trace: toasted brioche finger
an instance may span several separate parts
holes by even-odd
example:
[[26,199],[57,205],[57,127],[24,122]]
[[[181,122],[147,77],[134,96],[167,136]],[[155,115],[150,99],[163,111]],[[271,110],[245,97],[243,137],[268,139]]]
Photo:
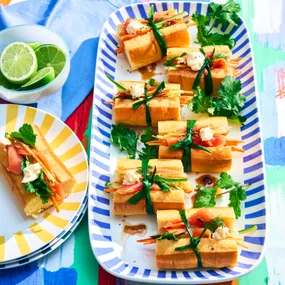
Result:
[[[22,183],[23,175],[17,175],[7,170],[9,164],[8,161],[8,154],[6,148],[4,144],[0,143],[0,165],[1,171],[6,178],[11,188],[12,192],[18,201],[27,216],[31,216],[36,217],[43,211],[53,205],[52,201],[49,199],[47,203],[43,204],[39,196],[38,197],[35,193],[31,193],[25,190],[24,184]],[[35,148],[44,155],[47,159],[52,169],[56,175],[57,180],[61,182],[65,197],[69,195],[72,191],[76,183],[76,181],[74,177],[66,167],[59,159],[54,153],[44,137],[41,132],[38,126],[34,125],[33,127],[35,135],[37,135]]]
[[[189,244],[189,238],[182,238],[177,241],[169,240],[156,240],[156,263],[158,268],[165,269],[181,269],[196,268],[198,264],[197,258],[193,250],[194,249],[176,250],[174,249],[178,247],[184,246]],[[221,268],[223,267],[234,266],[237,264],[238,254],[238,249],[236,240],[230,239],[218,240],[207,238],[202,238],[200,242],[197,247],[200,254],[203,267]]]

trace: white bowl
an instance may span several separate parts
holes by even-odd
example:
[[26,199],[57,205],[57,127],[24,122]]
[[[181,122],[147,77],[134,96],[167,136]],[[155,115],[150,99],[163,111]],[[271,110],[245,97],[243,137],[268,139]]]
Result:
[[21,25],[5,29],[0,32],[0,54],[5,46],[13,42],[39,42],[42,44],[55,44],[65,52],[66,56],[66,63],[63,69],[59,75],[52,81],[46,85],[42,87],[31,90],[19,91],[5,89],[4,87],[0,86],[0,98],[10,102],[22,104],[34,103],[39,101],[42,98],[53,94],[57,91],[63,86],[67,79],[70,69],[70,64],[69,51],[67,46],[64,40],[59,36],[50,30],[43,26],[37,25]]

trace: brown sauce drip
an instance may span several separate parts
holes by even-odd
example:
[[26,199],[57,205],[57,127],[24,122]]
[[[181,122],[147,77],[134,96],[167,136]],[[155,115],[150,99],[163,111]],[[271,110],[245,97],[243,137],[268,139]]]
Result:
[[144,235],[146,231],[146,225],[142,224],[135,225],[125,224],[123,229],[124,233],[131,235]]
[[155,76],[156,75],[155,72],[157,64],[156,63],[152,63],[152,64],[139,68],[138,70],[141,75],[141,79],[144,80],[148,80]]
[[206,174],[207,175],[203,175],[199,177],[195,180],[197,184],[205,187],[215,187],[218,180],[219,179],[214,176],[213,176]]

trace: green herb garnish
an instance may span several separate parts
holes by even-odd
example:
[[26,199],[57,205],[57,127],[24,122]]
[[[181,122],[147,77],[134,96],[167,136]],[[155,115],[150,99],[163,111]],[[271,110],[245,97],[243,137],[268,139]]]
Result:
[[152,5],[150,9],[148,21],[149,21],[149,25],[153,30],[154,35],[159,45],[162,55],[162,57],[166,56],[167,52],[167,46],[165,41],[159,30],[159,29],[156,24],[153,20],[154,12],[154,6]]
[[228,206],[233,208],[237,220],[241,215],[241,202],[246,200],[246,192],[244,188],[245,186],[241,185],[239,182],[235,182],[229,174],[222,172],[219,179],[214,187],[209,188],[198,185],[196,186],[198,189],[196,202],[195,200],[194,205],[195,208],[201,208],[214,207],[216,204],[215,200],[217,188],[224,189],[228,191],[218,194],[218,196],[229,193],[230,197],[229,198],[230,202]]
[[183,52],[180,56],[176,56],[167,60],[167,61],[163,63],[163,65],[168,66],[175,66],[174,61],[175,61],[179,58],[184,56],[188,54],[185,52]]
[[126,151],[128,154],[128,158],[135,159],[136,154],[137,150],[137,142],[139,137],[135,131],[128,128],[120,124],[116,125],[112,125],[111,136],[111,140],[113,143],[118,145],[121,152]]
[[169,150],[174,150],[183,149],[183,151],[182,162],[184,167],[184,171],[187,172],[191,171],[191,148],[197,148],[206,152],[211,153],[211,151],[199,145],[193,143],[192,140],[192,135],[196,120],[188,120],[187,122],[186,133],[186,137],[181,141],[175,144],[168,147]]
[[119,146],[121,152],[126,151],[128,154],[128,158],[135,159],[136,157],[136,153],[138,153],[140,159],[147,159],[158,158],[158,146],[151,146],[146,143],[155,139],[152,137],[157,134],[152,127],[144,129],[140,138],[140,139],[144,146],[140,152],[137,147],[139,137],[135,131],[120,124],[117,125],[112,125],[111,136],[111,141],[115,144]]
[[132,107],[135,111],[136,110],[143,104],[145,104],[146,108],[146,121],[148,126],[151,126],[152,122],[150,114],[150,108],[148,102],[159,94],[159,92],[163,90],[165,87],[165,83],[166,82],[162,81],[152,95],[148,96],[148,92],[145,84],[144,92],[145,98],[138,101],[134,103],[133,103]]
[[53,195],[53,193],[49,188],[43,177],[43,173],[42,170],[38,178],[35,180],[31,182],[25,183],[24,188],[25,186],[25,190],[31,193],[35,193],[38,197],[39,196],[43,204],[47,203],[51,195]]
[[178,239],[179,235],[185,234],[183,233],[176,236],[174,233],[165,232],[167,233],[157,235],[149,236],[153,239],[160,240],[166,239],[169,240],[173,240],[177,241],[179,238]]
[[225,116],[230,120],[237,123],[242,124],[245,122],[246,118],[238,115],[239,112],[245,104],[246,98],[245,96],[241,94],[241,90],[242,86],[240,81],[231,76],[226,76],[223,80],[221,85],[218,90],[219,97],[208,97],[198,86],[195,94],[193,98],[190,102],[188,106],[191,111],[195,113],[207,113],[211,116]]
[[206,228],[210,230],[213,234],[215,232],[218,227],[220,227],[224,226],[224,220],[218,217],[215,218],[207,222],[204,222]]
[[112,83],[116,85],[118,89],[122,91],[126,91],[128,89],[126,88],[122,85],[116,81],[111,78],[107,73],[106,76]]
[[26,144],[32,146],[30,147],[35,147],[36,139],[36,135],[31,125],[29,124],[24,124],[23,126],[19,128],[18,132],[13,132],[9,134],[9,136],[22,142]]
[[151,78],[147,83],[147,85],[149,85],[153,87],[154,85],[155,87],[156,81],[154,78]]
[[198,185],[197,184],[197,189],[198,189],[195,202],[194,203],[194,208],[195,208],[214,207],[216,204],[215,200],[217,188],[215,186],[214,188],[210,187],[206,187]]
[[159,146],[151,146],[147,144],[150,141],[152,141],[156,139],[152,136],[158,135],[157,134],[153,128],[149,127],[145,129],[144,129],[140,138],[140,140],[144,145],[144,146],[141,153],[139,153],[139,159],[147,159],[158,158],[158,156]]
[[213,59],[214,62],[216,59],[223,59],[227,60],[227,57],[224,53],[220,52],[219,53],[215,53]]
[[[235,44],[235,40],[229,36],[231,34],[225,34],[215,33],[211,32],[216,23],[221,24],[223,28],[229,24],[238,25],[240,21],[240,19],[237,13],[240,11],[240,5],[236,3],[232,0],[229,0],[226,4],[222,5],[211,3],[208,8],[208,16],[205,16],[198,13],[197,12],[192,15],[192,20],[197,23],[197,27],[198,31],[197,36],[198,44],[199,42],[202,46],[217,45],[227,45],[231,48],[233,48]],[[212,26],[207,30],[207,25],[212,21]]]
[[235,26],[239,25],[240,21],[240,19],[237,13],[239,13],[241,9],[239,4],[232,0],[228,0],[226,4],[220,5],[213,2],[209,4],[208,12],[209,16],[213,19],[215,19],[215,22],[222,25],[224,27],[228,25],[228,24],[232,24]]

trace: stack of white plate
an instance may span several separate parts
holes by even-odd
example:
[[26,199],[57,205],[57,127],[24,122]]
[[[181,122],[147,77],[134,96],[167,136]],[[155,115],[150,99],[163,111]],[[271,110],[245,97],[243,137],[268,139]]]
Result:
[[35,124],[40,127],[55,153],[73,174],[77,181],[77,183],[72,194],[61,204],[59,213],[53,208],[49,209],[43,213],[37,218],[26,217],[21,207],[15,199],[10,188],[3,175],[0,172],[0,269],[10,268],[22,265],[36,260],[51,252],[60,245],[68,238],[78,225],[84,215],[87,205],[88,164],[85,150],[75,134],[63,122],[48,114],[40,110],[29,107],[14,105],[0,105],[0,141],[7,143],[4,136],[6,132],[10,132],[18,130],[24,123]]

